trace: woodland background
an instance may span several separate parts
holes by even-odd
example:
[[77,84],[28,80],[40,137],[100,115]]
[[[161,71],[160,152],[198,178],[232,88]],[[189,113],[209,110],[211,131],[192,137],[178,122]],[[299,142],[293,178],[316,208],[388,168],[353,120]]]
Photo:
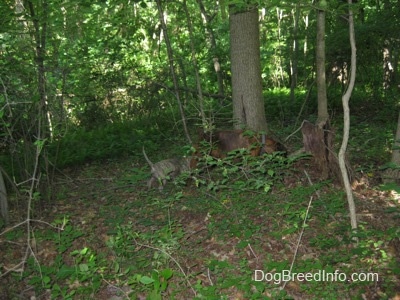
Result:
[[[398,178],[395,136],[399,111],[400,2],[396,0],[359,0],[352,4],[357,48],[357,78],[350,102],[351,124],[348,158],[353,171],[352,180],[359,222],[358,231],[352,231],[349,222],[347,203],[342,187],[329,180],[322,181],[309,156],[287,157],[279,153],[256,159],[237,152],[223,160],[205,158],[205,165],[217,167],[208,173],[197,173],[187,186],[185,178],[179,178],[162,194],[144,188],[150,171],[142,156],[143,145],[154,162],[177,155],[191,155],[190,140],[197,141],[198,129],[233,128],[233,119],[229,20],[232,13],[256,6],[258,11],[262,90],[267,126],[292,154],[302,147],[302,136],[298,129],[304,119],[316,123],[318,116],[316,60],[317,11],[324,11],[326,18],[325,37],[326,81],[329,117],[337,148],[341,141],[343,126],[342,96],[348,85],[350,69],[350,52],[348,18],[349,5],[344,1],[210,1],[206,0],[160,1],[100,1],[6,0],[0,2],[0,191],[1,198],[0,275],[2,298],[117,299],[190,299],[255,299],[300,298],[398,299],[400,291],[400,248]],[[345,273],[376,272],[381,276],[379,282],[297,282],[276,284],[252,281],[252,271],[257,268],[277,273],[292,267],[297,272],[339,269]],[[168,57],[165,30],[168,34],[171,49]]]

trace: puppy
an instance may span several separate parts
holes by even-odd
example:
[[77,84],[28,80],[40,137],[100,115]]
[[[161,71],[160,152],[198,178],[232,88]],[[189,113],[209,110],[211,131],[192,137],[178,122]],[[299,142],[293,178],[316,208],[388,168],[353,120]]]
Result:
[[190,170],[190,164],[193,157],[183,157],[168,159],[163,160],[153,164],[147,156],[143,146],[142,150],[145,158],[151,168],[151,173],[152,177],[149,180],[147,184],[148,188],[154,187],[158,187],[159,190],[163,190],[168,178],[175,178],[181,173]]

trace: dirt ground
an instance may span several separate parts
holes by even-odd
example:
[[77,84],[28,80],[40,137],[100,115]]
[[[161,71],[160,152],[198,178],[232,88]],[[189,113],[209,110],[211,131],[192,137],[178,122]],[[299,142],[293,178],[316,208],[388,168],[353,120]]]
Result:
[[[246,221],[260,229],[255,236],[249,238],[247,246],[239,247],[243,238],[239,236],[218,234],[222,228],[212,229],[215,224],[224,224],[226,218],[232,218],[231,212],[237,209],[228,198],[221,202],[229,214],[211,214],[213,199],[219,195],[203,192],[188,183],[174,204],[163,202],[176,190],[172,187],[161,194],[157,191],[147,191],[145,179],[130,177],[131,170],[142,166],[125,161],[109,161],[102,163],[88,164],[79,168],[67,169],[58,174],[54,189],[57,200],[36,203],[31,230],[31,249],[37,261],[44,265],[55,261],[58,251],[54,241],[43,239],[39,232],[58,231],[47,224],[54,224],[54,219],[68,216],[69,222],[83,234],[74,238],[71,246],[62,256],[65,264],[74,265],[74,260],[69,254],[71,250],[89,247],[111,263],[117,260],[117,254],[107,246],[118,224],[130,224],[136,232],[149,233],[160,229],[161,224],[168,224],[172,219],[179,234],[179,247],[174,248],[167,265],[182,276],[175,276],[169,284],[175,292],[164,292],[164,298],[187,299],[194,298],[196,281],[210,287],[218,284],[220,274],[214,274],[207,266],[211,260],[223,261],[235,266],[243,266],[244,260],[248,270],[264,269],[265,259],[291,262],[296,252],[296,259],[304,261],[320,257],[325,250],[312,246],[314,241],[322,232],[336,237],[339,244],[331,247],[346,252],[355,246],[339,242],[343,239],[335,231],[339,224],[349,224],[348,216],[341,213],[334,215],[324,224],[317,218],[310,219],[299,244],[300,229],[284,234],[279,238],[274,235],[278,228],[287,229],[283,216],[270,216],[267,211],[278,212],[266,204],[253,208]],[[360,175],[353,185],[359,224],[383,233],[399,226],[400,195],[390,191],[381,191],[376,188],[379,181],[378,174],[373,177]],[[1,278],[0,298],[4,299],[18,290],[19,299],[49,299],[49,290],[38,295],[27,281],[17,279],[24,266],[19,264],[26,253],[26,234],[18,234],[11,242],[4,235],[0,236],[0,264],[3,273],[16,267],[15,271]],[[387,271],[392,283],[388,294],[386,281],[369,284],[343,293],[343,298],[381,299],[385,298],[400,299],[400,276]],[[309,186],[309,181],[318,183],[318,172],[312,166],[298,163],[289,177],[284,178],[282,188],[272,191],[273,199],[284,199],[289,191],[302,185]],[[91,297],[95,299],[122,299],[133,290],[116,276],[112,281],[104,279],[99,289]],[[387,240],[382,235],[380,249],[384,250],[390,261],[400,263],[400,241],[398,237]],[[305,292],[300,281],[291,281],[283,287],[291,299],[312,299],[309,291]],[[228,299],[247,299],[242,290],[233,286],[218,291]],[[11,218],[14,224],[24,220],[25,213],[22,201],[13,206]],[[314,201],[340,187],[329,184],[323,186],[312,194]],[[263,292],[265,297],[272,297],[278,288],[272,285]],[[134,248],[137,252],[150,250],[151,245],[138,243]],[[313,214],[322,213],[323,205],[310,209]],[[137,293],[137,299],[146,299],[146,291]],[[310,199],[306,198],[302,204],[304,208]],[[373,266],[382,262],[367,262]],[[381,265],[380,272],[386,268]],[[77,283],[70,283],[70,287]]]

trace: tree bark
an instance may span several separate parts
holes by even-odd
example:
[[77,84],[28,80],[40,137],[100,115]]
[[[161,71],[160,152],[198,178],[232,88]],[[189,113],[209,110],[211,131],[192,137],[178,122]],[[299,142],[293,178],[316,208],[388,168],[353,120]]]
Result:
[[400,165],[400,112],[399,112],[397,128],[395,136],[394,149],[393,148],[391,162],[395,163],[396,165]]
[[2,172],[2,168],[0,166],[0,212],[5,224],[8,225],[9,221],[8,202],[7,197],[7,193]]
[[265,116],[265,111],[262,93],[260,50],[259,32],[258,11],[255,7],[246,11],[236,12],[231,11],[230,16],[231,65],[234,127],[237,129],[243,127],[256,131],[267,131],[267,124]]
[[329,119],[327,100],[326,85],[325,55],[325,13],[326,1],[322,0],[318,2],[321,8],[322,9],[317,9],[317,29],[316,52],[316,71],[318,107],[318,116],[317,125],[322,128],[326,125]]
[[300,11],[300,2],[298,2],[295,7],[295,10],[293,14],[294,19],[293,20],[293,48],[291,53],[292,55],[291,59],[290,82],[290,97],[291,103],[295,103],[295,90],[297,85],[298,65],[298,31],[299,27]]
[[342,98],[343,109],[344,113],[344,119],[343,138],[340,150],[338,155],[339,163],[340,168],[348,202],[349,208],[350,218],[352,230],[357,228],[356,210],[353,196],[347,169],[345,161],[345,156],[349,137],[350,125],[350,117],[349,102],[354,86],[355,82],[356,70],[356,51],[355,36],[354,27],[353,12],[351,7],[352,3],[352,0],[348,0],[349,8],[349,14],[348,18],[349,26],[349,31],[351,50],[351,68],[349,84],[347,89],[345,93]]
[[334,153],[334,133],[330,126],[327,101],[325,63],[325,11],[327,4],[325,0],[319,0],[317,12],[317,30],[316,53],[316,75],[318,106],[318,118],[316,124],[314,125],[307,121],[304,121],[302,127],[303,141],[305,150],[313,155],[315,163],[321,174],[321,179],[324,180],[331,178],[338,181],[341,181],[341,175],[338,160]]
[[316,165],[320,172],[320,179],[325,180],[331,178],[335,180],[339,181],[341,177],[337,158],[334,153],[333,140],[334,142],[334,135],[333,131],[322,128],[317,125],[315,125],[308,121],[303,121],[302,127],[303,142],[305,151],[313,155],[313,158]]

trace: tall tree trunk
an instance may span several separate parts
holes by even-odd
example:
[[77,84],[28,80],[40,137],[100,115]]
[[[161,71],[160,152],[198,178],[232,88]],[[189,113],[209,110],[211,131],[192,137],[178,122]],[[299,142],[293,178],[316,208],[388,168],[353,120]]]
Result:
[[304,59],[306,60],[308,53],[308,32],[309,32],[308,28],[309,24],[309,15],[307,14],[303,19],[303,20],[305,24],[305,35],[303,47],[303,51]]
[[[213,55],[214,56],[213,61],[215,68],[217,79],[218,89],[218,93],[221,97],[221,100],[224,93],[224,89],[222,71],[220,65],[218,52],[217,54],[217,45],[215,35],[213,29],[211,25],[211,18],[207,13],[203,4],[202,0],[197,0],[198,3],[200,8],[201,13],[205,19],[206,20],[206,24],[205,25],[207,31],[210,39],[210,43]],[[224,7],[222,7],[220,12],[224,12]],[[220,6],[225,6],[224,5],[220,0]]]
[[40,18],[37,14],[34,8],[32,1],[28,1],[28,5],[34,28],[34,37],[36,49],[35,50],[35,57],[37,69],[38,86],[39,102],[39,128],[41,128],[37,133],[37,137],[40,141],[40,139],[48,137],[46,133],[45,134],[46,129],[49,129],[50,119],[47,119],[48,123],[46,125],[47,111],[47,105],[46,82],[46,74],[44,61],[45,61],[46,46],[47,28],[47,13],[48,15],[47,1],[45,0],[42,2],[41,13],[42,11]]
[[161,3],[161,0],[156,0],[159,15],[159,19],[164,36],[167,49],[168,56],[171,75],[173,80],[175,97],[176,97],[180,111],[184,132],[189,144],[192,144],[191,140],[187,126],[186,118],[183,107],[180,97],[178,82],[177,77],[175,71],[174,62],[174,58],[172,49],[167,30],[166,24],[164,20],[164,14]]
[[295,99],[295,89],[297,85],[298,61],[298,32],[300,13],[300,3],[299,1],[296,5],[295,10],[293,14],[293,45],[291,61],[290,76],[291,81],[290,84],[290,97],[291,103],[294,103]]
[[349,102],[354,86],[355,82],[356,70],[356,47],[355,40],[354,23],[352,7],[352,0],[348,0],[349,8],[348,23],[349,21],[349,31],[351,50],[351,69],[349,83],[348,87],[345,93],[342,98],[342,101],[344,113],[344,119],[343,138],[340,150],[338,154],[339,164],[346,193],[348,202],[350,215],[351,225],[352,229],[357,229],[356,210],[354,201],[347,168],[345,158],[348,141],[349,137],[350,125],[350,117]]
[[322,128],[328,122],[329,118],[327,101],[326,82],[325,57],[325,9],[327,5],[326,0],[320,0],[319,3],[321,9],[317,9],[317,29],[316,52],[316,65],[317,87],[318,109],[318,116],[317,125]]
[[267,130],[267,124],[265,116],[265,111],[262,93],[260,50],[259,31],[258,12],[257,8],[252,8],[246,11],[234,12],[230,11],[230,31],[231,53],[232,92],[233,102],[233,110],[234,124],[235,128],[240,128],[244,126],[255,131]]
[[284,67],[282,66],[283,62],[282,53],[281,48],[282,50],[282,43],[285,43],[282,39],[282,22],[284,15],[284,10],[278,7],[276,8],[277,24],[277,36],[278,44],[275,51],[276,59],[277,63],[276,64],[276,83],[278,88],[282,87],[280,86],[285,86],[284,77]]
[[321,173],[321,179],[324,180],[330,178],[340,181],[341,177],[339,165],[333,149],[334,133],[330,127],[329,117],[327,105],[325,66],[325,11],[327,4],[325,0],[320,0],[318,9],[317,10],[317,24],[316,59],[316,76],[318,103],[318,118],[316,124],[314,125],[309,122],[305,121],[302,126],[303,141],[305,150],[313,155],[315,162]]
[[199,103],[200,113],[202,121],[202,126],[205,130],[208,127],[207,122],[204,110],[204,103],[203,94],[199,72],[196,55],[194,39],[193,34],[193,27],[189,12],[188,11],[186,0],[183,0],[183,6],[185,13],[186,16],[189,33],[190,44],[192,55],[192,60],[194,68],[196,81],[197,90]]
[[[45,62],[46,57],[48,14],[48,4],[47,0],[43,0],[37,5],[36,10],[33,1],[27,1],[30,16],[34,27],[33,36],[35,44],[35,61],[37,69],[37,83],[39,99],[37,106],[38,117],[37,122],[36,135],[35,133],[36,143],[35,148],[41,147],[39,154],[42,159],[38,160],[39,165],[45,163],[37,168],[37,173],[33,175],[32,180],[36,181],[40,191],[42,199],[50,199],[51,180],[48,160],[45,149],[43,146],[45,140],[52,137],[52,125],[50,113],[48,109],[47,88],[47,84]],[[43,179],[42,176],[42,167],[46,170]]]

